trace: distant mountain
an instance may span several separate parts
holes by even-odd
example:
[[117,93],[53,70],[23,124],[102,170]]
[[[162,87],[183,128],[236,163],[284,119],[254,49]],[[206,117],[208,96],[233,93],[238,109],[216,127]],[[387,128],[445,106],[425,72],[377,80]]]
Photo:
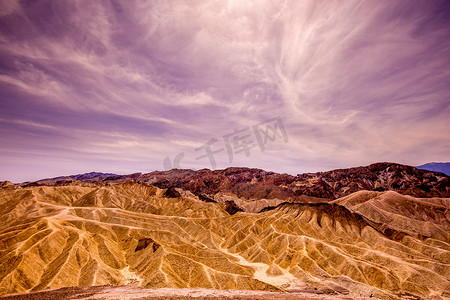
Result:
[[365,166],[333,170],[325,172],[299,174],[295,176],[256,169],[234,167],[221,170],[213,170],[205,169],[196,171],[188,170],[174,170],[144,174],[139,181],[152,184],[160,188],[178,187],[189,191],[198,196],[213,199],[232,194],[240,198],[251,199],[297,199],[304,196],[329,199],[336,199],[361,190],[378,191],[385,191],[390,190],[417,197],[450,197],[450,178],[444,174],[419,169],[409,166],[393,163],[383,162]]
[[111,183],[126,182],[124,181],[135,179],[143,175],[141,173],[137,173],[125,175],[119,175],[111,173],[92,172],[88,173],[80,174],[75,175],[63,176],[52,178],[48,178],[36,181],[37,182],[26,182],[21,185],[46,185],[50,186],[55,185],[66,185],[78,181],[80,182],[91,183],[107,182]]
[[[150,184],[162,189],[175,188],[180,188],[196,195],[205,201],[214,201],[234,195],[241,199],[285,199],[297,200],[308,197],[318,198],[333,200],[361,190],[376,191],[385,191],[389,190],[416,197],[450,197],[450,178],[444,174],[426,170],[421,170],[414,167],[393,163],[384,162],[370,165],[345,169],[340,169],[324,172],[300,174],[296,176],[265,171],[260,169],[237,167],[228,168],[223,170],[214,170],[204,169],[196,171],[183,169],[174,169],[167,171],[155,171],[147,174],[137,173],[126,175],[120,175],[97,173],[92,173],[47,179],[31,183],[25,183],[21,186],[52,185],[67,185],[76,182],[91,185],[96,183],[113,184],[134,180],[139,183]],[[249,210],[258,210],[259,206]],[[310,198],[308,201],[315,201]]]
[[416,168],[421,169],[440,172],[450,176],[450,162],[442,163],[433,162],[431,163],[427,163],[416,167]]
[[110,173],[92,172],[88,173],[75,175],[70,176],[70,177],[75,179],[76,180],[86,180],[98,178],[103,177],[114,176],[117,174]]
[[47,178],[39,180],[33,183],[26,182],[26,184],[39,185],[52,185],[64,183],[70,183],[74,181],[93,182],[97,182],[101,181],[105,178],[107,178],[111,176],[116,176],[116,174],[110,173],[93,172],[89,172],[89,173],[65,176],[60,176],[53,178]]

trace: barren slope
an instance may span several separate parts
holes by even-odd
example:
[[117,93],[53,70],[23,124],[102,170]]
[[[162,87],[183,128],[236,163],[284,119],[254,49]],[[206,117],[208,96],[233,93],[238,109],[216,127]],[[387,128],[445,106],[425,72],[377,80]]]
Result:
[[[290,290],[316,291],[331,294],[391,297],[402,295],[430,296],[434,295],[449,296],[445,291],[450,290],[450,255],[448,214],[449,198],[421,199],[402,196],[393,192],[358,193],[338,200],[334,203],[299,204],[285,203],[257,214],[239,212],[233,215],[227,214],[224,203],[208,203],[188,192],[173,189],[165,190],[142,184],[129,182],[115,185],[31,187],[23,188],[7,185],[0,190],[0,293],[26,292],[68,286],[119,285],[136,282],[143,287],[246,289],[271,291]],[[395,208],[398,198],[421,206],[411,208],[410,204]],[[392,223],[388,218],[395,212],[396,217]],[[378,213],[383,207],[388,209],[389,213]],[[417,216],[412,222],[404,223],[412,216]]]

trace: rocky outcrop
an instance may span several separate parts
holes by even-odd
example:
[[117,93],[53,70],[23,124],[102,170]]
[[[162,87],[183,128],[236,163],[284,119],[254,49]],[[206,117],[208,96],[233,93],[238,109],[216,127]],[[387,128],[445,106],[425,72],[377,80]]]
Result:
[[400,193],[417,197],[450,197],[450,178],[446,175],[442,173],[422,170],[409,166],[391,163],[377,163],[364,167],[360,167],[345,169],[341,169],[325,172],[298,175],[296,181],[300,183],[299,192],[316,196],[323,195],[330,199],[345,196],[361,190],[378,191],[396,191]]
[[0,187],[13,187],[15,186],[12,182],[8,181],[0,181]]

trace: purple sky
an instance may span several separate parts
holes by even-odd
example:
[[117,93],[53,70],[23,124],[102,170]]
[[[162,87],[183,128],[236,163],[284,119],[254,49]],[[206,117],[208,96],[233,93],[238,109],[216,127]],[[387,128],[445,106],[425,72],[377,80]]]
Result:
[[[434,161],[449,161],[450,142],[450,1],[373,0],[369,1],[222,1],[6,1],[0,1],[0,180],[21,181],[93,171],[124,173],[163,170],[166,156],[172,161],[178,153],[185,152],[180,168],[212,168],[205,151],[195,149],[216,138],[211,151],[223,150],[214,156],[217,167],[246,166],[294,174],[369,164],[378,161],[390,161],[413,165]],[[279,136],[267,141],[264,152],[258,145],[252,126],[279,116],[289,141]],[[231,163],[223,137],[248,126],[238,136],[252,146],[248,152],[232,143],[233,158]]]

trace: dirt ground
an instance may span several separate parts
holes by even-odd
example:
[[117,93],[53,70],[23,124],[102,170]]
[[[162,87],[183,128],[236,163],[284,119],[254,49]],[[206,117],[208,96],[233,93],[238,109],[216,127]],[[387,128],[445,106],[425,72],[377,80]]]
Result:
[[220,290],[195,288],[187,289],[171,289],[167,288],[159,289],[145,289],[130,285],[126,286],[106,286],[84,287],[70,287],[30,293],[3,295],[0,299],[17,300],[38,300],[81,299],[91,299],[110,300],[114,299],[127,300],[137,299],[141,300],[146,299],[154,299],[181,300],[196,299],[200,300],[207,299],[234,299],[247,300],[251,299],[272,300],[278,299],[295,300],[302,299],[306,300],[319,299],[327,300],[336,299],[375,299],[364,297],[354,297],[342,295],[329,295],[306,292],[284,293],[278,293],[257,291],[239,290]]

